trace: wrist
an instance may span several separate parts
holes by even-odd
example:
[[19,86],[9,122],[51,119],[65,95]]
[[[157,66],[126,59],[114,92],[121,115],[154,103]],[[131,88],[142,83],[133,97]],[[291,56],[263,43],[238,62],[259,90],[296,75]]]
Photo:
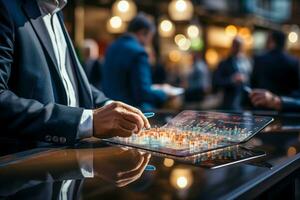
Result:
[[282,103],[280,97],[276,96],[274,96],[273,101],[273,105],[275,106],[273,106],[276,110],[280,111],[278,110],[281,110],[282,106]]

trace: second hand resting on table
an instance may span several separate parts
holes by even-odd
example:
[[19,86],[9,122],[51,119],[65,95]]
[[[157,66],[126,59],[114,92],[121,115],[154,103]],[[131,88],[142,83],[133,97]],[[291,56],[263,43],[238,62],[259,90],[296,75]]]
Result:
[[257,107],[262,107],[277,110],[277,111],[281,110],[282,106],[281,98],[278,96],[267,90],[261,89],[254,89],[250,92],[249,96],[251,101],[253,105]]

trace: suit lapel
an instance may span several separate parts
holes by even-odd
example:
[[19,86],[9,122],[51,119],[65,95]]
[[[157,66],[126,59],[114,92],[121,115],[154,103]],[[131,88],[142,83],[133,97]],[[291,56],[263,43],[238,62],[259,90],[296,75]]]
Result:
[[33,27],[36,34],[40,40],[43,47],[51,58],[52,64],[54,64],[58,68],[57,63],[54,52],[53,47],[50,36],[49,37],[48,31],[45,25],[40,11],[36,2],[37,1],[28,0],[26,0],[23,6],[24,10],[25,13]]
[[61,24],[61,25],[65,38],[67,44],[70,57],[71,57],[72,63],[74,67],[74,71],[76,72],[76,76],[78,80],[78,87],[80,91],[79,95],[80,101],[83,107],[88,108],[93,108],[93,104],[92,95],[90,87],[89,82],[81,66],[80,61],[79,61],[72,43],[68,33],[64,24],[63,19],[61,12],[58,15],[59,20]]
[[[23,5],[23,9],[33,28],[48,56],[49,56],[57,74],[60,79],[61,85],[63,88],[62,82],[62,78],[60,74],[53,47],[50,36],[49,37],[48,31],[45,25],[39,8],[36,1],[30,0],[25,0]],[[74,67],[76,74],[76,78],[78,78],[78,82],[80,91],[79,95],[80,101],[83,105],[80,105],[89,108],[93,108],[93,103],[91,91],[89,84],[89,82],[86,77],[83,70],[80,66],[80,63],[77,57],[73,46],[65,27],[60,13],[58,13],[58,17],[61,24],[62,29],[64,33],[69,52],[73,63],[75,67]],[[67,101],[65,92],[65,101]]]
[[[30,0],[25,0],[23,5],[22,6],[23,10],[25,14],[32,26],[34,31],[38,38],[41,44],[46,55],[50,58],[50,62],[52,62],[48,64],[51,65],[52,63],[56,76],[59,81],[57,82],[58,86],[60,89],[62,95],[62,101],[67,104],[67,95],[64,88],[62,81],[62,79],[58,66],[55,55],[53,46],[47,29],[42,17],[42,15],[36,1]],[[50,70],[52,70],[51,67]]]

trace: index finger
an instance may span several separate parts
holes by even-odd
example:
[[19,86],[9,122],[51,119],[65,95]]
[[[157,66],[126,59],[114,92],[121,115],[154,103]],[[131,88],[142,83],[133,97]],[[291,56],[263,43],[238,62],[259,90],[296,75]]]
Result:
[[124,108],[128,109],[128,110],[133,112],[140,116],[144,122],[145,126],[145,128],[149,129],[150,127],[151,129],[151,126],[148,120],[140,110],[136,108],[126,104],[122,103],[121,103]]

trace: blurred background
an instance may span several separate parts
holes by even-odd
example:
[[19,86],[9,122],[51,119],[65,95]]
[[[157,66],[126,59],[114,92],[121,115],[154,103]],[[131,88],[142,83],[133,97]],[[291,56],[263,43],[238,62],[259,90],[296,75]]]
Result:
[[[74,42],[80,58],[84,65],[87,61],[87,57],[97,59],[100,67],[104,60],[106,51],[112,42],[126,32],[129,21],[135,17],[139,12],[143,12],[156,26],[157,30],[152,43],[146,47],[149,57],[149,62],[152,67],[152,83],[162,84],[167,83],[171,85],[185,89],[185,95],[163,106],[167,109],[184,109],[188,108],[199,109],[218,109],[222,103],[224,91],[214,89],[213,78],[220,62],[228,57],[231,51],[233,39],[238,36],[243,42],[243,51],[252,66],[252,57],[265,51],[267,38],[270,30],[280,30],[286,34],[286,51],[299,59],[300,54],[299,24],[300,14],[300,2],[296,0],[116,0],[72,0],[64,10],[65,23]],[[200,77],[201,93],[186,92],[193,87],[193,72],[193,67],[196,63],[200,64],[202,70],[198,71]],[[94,84],[101,89],[101,80]],[[87,76],[91,79],[98,79],[95,77]],[[99,71],[93,76],[98,76]]]

